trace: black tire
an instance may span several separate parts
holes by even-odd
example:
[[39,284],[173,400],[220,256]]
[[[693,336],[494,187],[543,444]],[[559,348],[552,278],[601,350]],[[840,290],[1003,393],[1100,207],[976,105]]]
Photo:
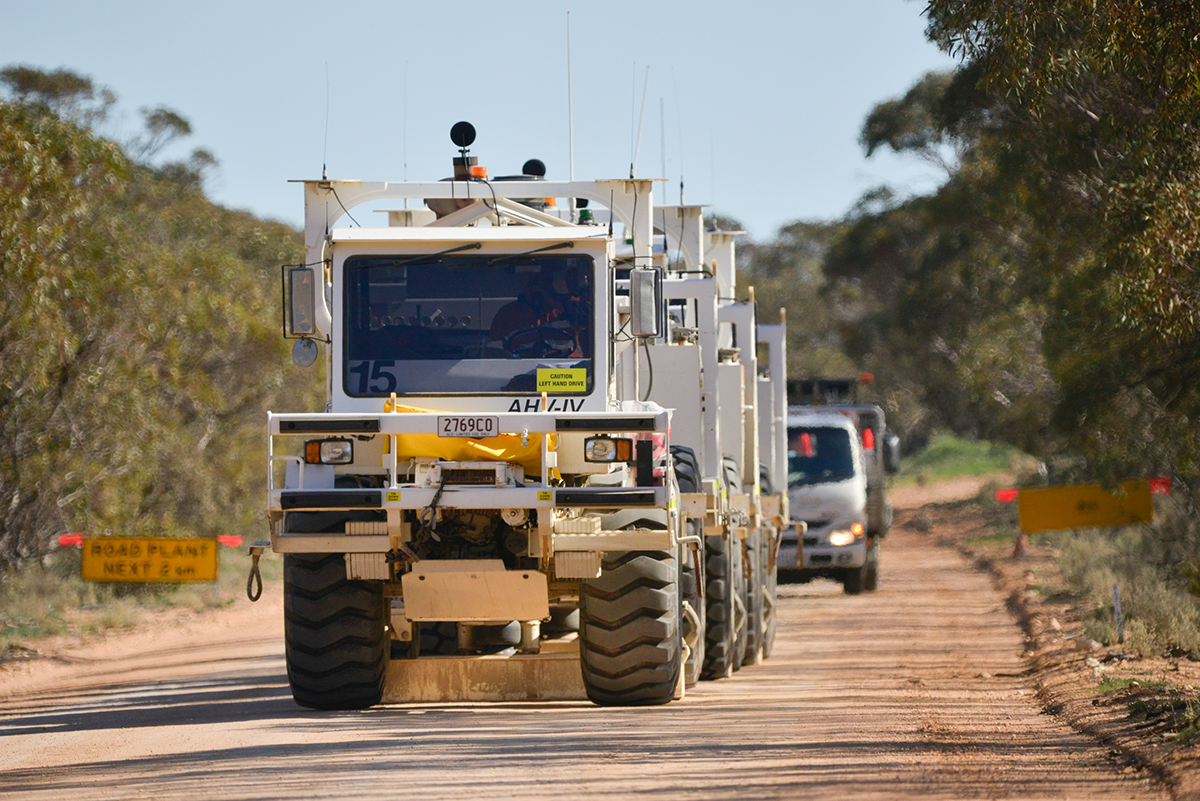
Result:
[[367,708],[381,701],[390,647],[386,629],[387,616],[381,581],[348,581],[343,554],[287,554],[284,559],[285,654],[289,681],[295,701],[301,706],[325,710]]
[[[700,680],[704,664],[706,648],[706,610],[701,588],[704,577],[704,554],[702,549],[696,554],[688,545],[680,545],[680,587],[681,601],[685,602],[697,620],[686,614],[682,615],[683,638],[685,642],[693,643],[684,663],[685,687],[692,687]],[[701,533],[703,528],[698,522],[689,521],[688,529],[689,534],[693,533],[692,522]]]
[[748,635],[749,621],[746,612],[747,589],[748,585],[745,561],[745,547],[736,533],[731,532],[730,536],[733,542],[733,549],[734,563],[731,570],[734,580],[734,594],[738,601],[735,610],[735,635],[732,658],[734,672],[739,671],[744,661],[748,644]]
[[636,706],[665,704],[673,700],[682,668],[682,627],[680,623],[679,566],[674,555],[663,552],[632,551],[606,554],[603,560],[601,577],[583,583],[580,601],[580,643],[582,676],[588,699],[601,706]]
[[744,579],[741,563],[741,548],[734,533],[730,532],[724,536],[705,536],[706,610],[706,631],[705,656],[701,678],[708,680],[728,677],[740,666],[745,644],[744,627],[738,625],[742,603],[739,597],[743,592]]
[[700,470],[697,458],[691,448],[676,445],[671,447],[670,451],[674,464],[675,475],[680,487],[681,492],[701,492]]
[[742,664],[749,665],[761,663],[763,656],[763,647],[765,603],[763,598],[764,574],[761,543],[763,534],[758,530],[753,530],[743,542],[744,560],[743,570],[746,582],[744,601],[746,616],[746,644]]
[[[680,551],[680,594],[698,620],[698,626],[687,614],[682,618],[684,641],[694,643],[684,665],[685,686],[692,688],[700,678],[704,663],[705,647],[706,610],[701,589],[704,585],[704,560],[703,549],[694,554],[690,546],[682,545]],[[672,446],[671,451],[678,488],[681,493],[694,493],[702,491],[696,458],[693,450],[684,446]],[[689,536],[703,536],[703,524],[700,520],[688,519],[684,527]]]
[[762,537],[761,545],[762,561],[765,576],[764,587],[765,602],[764,607],[764,631],[762,655],[764,659],[769,658],[772,652],[777,628],[777,600],[778,572],[776,556],[777,552],[776,545],[779,533],[773,529],[767,529],[771,536]]
[[844,574],[842,582],[845,594],[856,595],[869,591],[875,591],[878,586],[878,571],[879,549],[877,540],[873,540],[868,543],[865,564],[858,568],[847,570]]
[[859,568],[847,569],[843,574],[842,581],[844,592],[850,595],[858,595],[863,593],[866,589],[866,584],[867,568],[865,565]]
[[864,587],[866,591],[873,592],[878,589],[880,550],[880,545],[877,539],[871,542],[868,546],[867,559],[867,570],[864,582]]
[[[730,573],[734,584],[733,595],[735,600],[734,617],[734,639],[731,658],[733,672],[739,670],[744,660],[747,646],[747,625],[748,619],[746,615],[747,581],[745,562],[745,545],[735,531],[730,531],[732,561]],[[722,473],[725,490],[730,496],[742,493],[743,489],[740,466],[738,460],[729,454],[722,457]]]

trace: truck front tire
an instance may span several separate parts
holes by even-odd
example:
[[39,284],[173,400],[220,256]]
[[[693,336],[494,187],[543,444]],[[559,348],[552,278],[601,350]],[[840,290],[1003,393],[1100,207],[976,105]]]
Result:
[[[704,586],[704,546],[683,545],[680,549],[680,590],[682,601],[690,607],[694,620],[685,614],[683,620],[683,634],[685,641],[694,643],[684,665],[686,687],[693,687],[700,678],[705,658],[705,642],[706,616]],[[684,446],[674,446],[670,448],[678,490],[682,493],[702,493],[698,464],[693,450]],[[687,518],[684,527],[689,536],[703,537],[703,525],[701,520]]]
[[763,536],[760,544],[765,577],[764,586],[765,605],[764,618],[763,659],[769,658],[772,652],[777,628],[778,575],[777,556],[780,533],[770,528],[771,536]]
[[682,667],[682,630],[680,617],[679,568],[675,555],[664,552],[631,551],[606,554],[603,559],[601,576],[583,583],[580,600],[580,650],[583,681],[589,700],[601,706],[637,706],[666,704],[674,698]]
[[381,701],[390,648],[386,627],[387,617],[381,581],[348,581],[343,554],[286,554],[284,560],[285,653],[289,681],[295,701],[301,706],[324,710],[367,708]]
[[765,631],[764,574],[761,543],[763,538],[760,530],[753,530],[744,541],[744,563],[743,570],[746,582],[745,601],[746,618],[745,631],[746,644],[742,664],[747,665],[760,664],[763,657],[763,640]]
[[866,557],[864,565],[858,568],[850,569],[844,573],[842,581],[845,594],[856,595],[871,591],[875,591],[878,586],[879,546],[878,540],[872,540],[867,547]]
[[744,607],[745,579],[742,564],[742,549],[735,533],[729,532],[724,536],[705,536],[706,610],[706,637],[703,679],[718,679],[727,677],[740,667],[745,650],[745,611]]

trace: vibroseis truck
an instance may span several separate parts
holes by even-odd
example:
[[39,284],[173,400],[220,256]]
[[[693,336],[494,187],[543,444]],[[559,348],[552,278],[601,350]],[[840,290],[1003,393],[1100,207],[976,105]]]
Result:
[[[787,519],[782,326],[757,326],[752,303],[733,301],[733,236],[704,231],[699,207],[654,208],[649,180],[547,182],[539,161],[527,162],[521,175],[490,179],[469,153],[475,130],[461,122],[451,132],[459,151],[453,180],[417,183],[305,180],[305,264],[284,268],[285,333],[296,338],[296,362],[311,363],[324,343],[328,401],[324,412],[269,414],[269,546],[283,555],[287,676],[297,703],[314,708],[361,708],[386,700],[587,698],[605,705],[666,704],[697,679],[721,677],[769,652],[774,629],[774,562],[779,530]],[[356,206],[397,200],[386,227],[359,227],[352,222]],[[765,347],[769,364],[757,365],[756,347]]]

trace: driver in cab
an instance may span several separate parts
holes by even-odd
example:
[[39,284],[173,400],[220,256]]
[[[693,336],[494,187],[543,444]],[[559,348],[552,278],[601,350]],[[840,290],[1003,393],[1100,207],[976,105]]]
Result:
[[517,267],[520,289],[517,298],[498,309],[492,320],[489,332],[489,346],[510,350],[514,334],[549,325],[564,317],[564,310],[552,291],[546,286],[540,269],[526,270]]

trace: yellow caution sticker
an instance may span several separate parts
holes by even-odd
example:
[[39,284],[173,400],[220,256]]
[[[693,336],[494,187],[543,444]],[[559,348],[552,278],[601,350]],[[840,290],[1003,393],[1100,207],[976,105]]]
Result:
[[387,491],[386,494],[386,502],[401,502],[401,491]]
[[537,496],[537,501],[553,501],[553,491],[538,491]]
[[82,579],[95,582],[162,582],[215,581],[217,576],[217,541],[207,539],[127,538],[104,537],[83,539]]
[[1153,521],[1153,508],[1149,481],[1125,481],[1117,491],[1107,491],[1099,484],[1020,490],[1018,497],[1020,528],[1025,532],[1092,527],[1118,526]]
[[587,368],[538,368],[536,376],[536,391],[541,392],[587,392]]

